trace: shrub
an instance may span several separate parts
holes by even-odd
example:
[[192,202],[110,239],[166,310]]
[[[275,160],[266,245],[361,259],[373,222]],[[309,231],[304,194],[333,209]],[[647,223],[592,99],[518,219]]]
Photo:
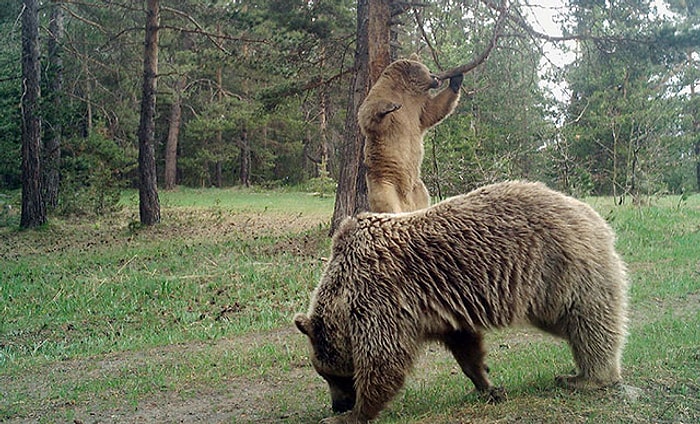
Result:
[[119,177],[128,173],[136,164],[134,160],[127,157],[124,150],[113,141],[98,134],[94,134],[86,138],[73,138],[64,143],[61,170],[61,187],[58,206],[56,212],[63,215],[84,215],[89,214],[100,215],[117,210],[121,191],[124,187],[124,179]]

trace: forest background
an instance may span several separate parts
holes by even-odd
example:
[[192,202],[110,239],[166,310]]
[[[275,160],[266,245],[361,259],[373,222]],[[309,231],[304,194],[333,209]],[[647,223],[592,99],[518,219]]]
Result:
[[[698,386],[698,211],[700,176],[699,98],[700,1],[581,0],[575,1],[484,0],[401,2],[395,0],[319,1],[0,0],[0,299],[0,422],[81,422],[312,422],[330,414],[327,388],[309,364],[307,340],[291,326],[291,316],[306,307],[329,249],[328,215],[342,202],[357,209],[362,186],[360,153],[354,113],[377,69],[372,50],[387,47],[392,58],[417,52],[435,73],[471,62],[457,111],[427,135],[423,177],[437,199],[503,178],[530,178],[584,197],[616,228],[619,250],[630,268],[630,336],[624,356],[626,388],[622,393],[567,393],[555,388],[553,374],[572,369],[566,345],[526,330],[495,334],[489,340],[494,382],[507,388],[512,400],[496,407],[479,402],[452,359],[439,349],[429,349],[403,393],[384,415],[381,422],[700,422]],[[153,181],[158,180],[165,217],[159,226],[142,225],[133,216],[141,209],[143,144],[153,147]],[[52,220],[37,231],[18,231],[18,206],[24,211],[27,168],[42,171],[31,175]],[[370,22],[389,24],[387,44],[368,41]],[[541,12],[558,14],[559,32],[541,29],[535,19]],[[148,73],[148,47],[159,46],[157,74]],[[29,138],[39,153],[30,167],[25,159]],[[389,6],[389,13],[376,18],[377,6]],[[153,104],[152,125],[142,116]],[[251,185],[250,189],[208,189]],[[571,61],[555,60],[561,52]],[[36,57],[36,69],[26,63]]]
[[[391,1],[391,58],[417,53],[435,73],[468,62],[494,47],[486,59],[467,74],[458,110],[427,136],[423,174],[431,194],[439,198],[463,192],[485,183],[510,178],[528,178],[575,195],[614,195],[619,203],[648,194],[683,194],[700,189],[700,98],[696,95],[700,74],[700,0],[569,0],[561,2],[508,1],[507,17],[499,26],[499,6],[488,0],[438,1],[419,3]],[[157,176],[160,188],[250,185],[263,187],[300,186],[307,190],[332,193],[348,159],[346,149],[351,140],[348,122],[354,121],[353,79],[357,74],[358,9],[372,2],[341,0],[315,1],[286,0],[210,1],[175,0],[160,3],[158,84],[154,135]],[[49,194],[48,209],[59,214],[101,214],[116,207],[122,188],[138,186],[139,118],[143,81],[145,4],[141,1],[39,1],[42,160],[46,192],[53,183],[55,194]],[[22,97],[25,92],[22,75],[22,2],[0,0],[0,192],[15,193],[22,183]],[[536,18],[541,11],[555,15],[561,31],[555,35],[538,28]],[[566,64],[557,63],[556,56],[565,53],[572,59]],[[3,204],[14,200],[3,194]]]

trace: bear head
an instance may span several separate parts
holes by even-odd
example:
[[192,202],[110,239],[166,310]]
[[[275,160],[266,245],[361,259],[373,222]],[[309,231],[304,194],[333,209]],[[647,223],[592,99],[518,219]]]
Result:
[[352,252],[357,244],[358,220],[352,216],[343,220],[333,237],[331,257],[318,285],[312,295],[310,307],[307,314],[299,313],[295,315],[294,322],[299,331],[308,337],[311,347],[310,359],[316,371],[329,385],[332,403],[332,409],[336,412],[345,412],[355,407],[356,393],[354,382],[354,371],[350,300],[352,296],[353,281],[347,269],[353,267]]
[[308,337],[311,347],[311,361],[318,374],[327,382],[330,392],[333,412],[340,413],[348,411],[354,407],[356,398],[356,391],[354,385],[354,370],[352,358],[349,347],[345,341],[345,337],[341,336],[337,328],[324,322],[321,318],[314,316],[310,317],[302,313],[295,314],[294,321],[297,328]]
[[417,55],[412,55],[411,58],[398,60],[390,64],[383,72],[380,78],[390,82],[396,85],[395,89],[404,92],[414,92],[418,94],[423,94],[428,92],[429,90],[438,88],[441,82],[436,75],[432,74],[427,67],[419,61]]

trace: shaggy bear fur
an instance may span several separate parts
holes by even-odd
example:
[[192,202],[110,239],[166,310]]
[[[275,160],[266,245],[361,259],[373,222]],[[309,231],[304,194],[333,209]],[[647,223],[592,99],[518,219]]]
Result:
[[424,154],[423,137],[426,131],[452,113],[460,97],[459,89],[463,78],[461,74],[450,79],[449,87],[442,90],[436,95],[431,94],[431,90],[439,87],[440,82],[415,55],[409,60],[404,59],[393,62],[385,69],[371,89],[358,111],[358,123],[366,139],[365,149],[366,177],[370,210],[374,212],[407,212],[427,207],[430,203],[429,194],[420,176],[420,169]]
[[312,365],[329,384],[335,412],[352,411],[323,421],[335,423],[363,423],[374,418],[397,393],[425,341],[439,341],[444,344],[479,391],[498,397],[488,377],[482,338],[483,330],[527,323],[568,341],[578,370],[576,375],[557,377],[561,384],[575,388],[599,388],[621,381],[620,359],[626,335],[627,281],[625,266],[614,248],[614,232],[590,206],[549,189],[540,183],[506,182],[483,187],[468,194],[449,199],[427,209],[405,214],[364,214],[344,221],[334,236],[331,259],[313,295],[308,313],[295,315],[294,323],[310,339]]

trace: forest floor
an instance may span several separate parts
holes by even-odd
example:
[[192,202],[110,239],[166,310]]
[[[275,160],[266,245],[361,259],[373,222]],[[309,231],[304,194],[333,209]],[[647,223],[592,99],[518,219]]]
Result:
[[[291,324],[292,313],[305,310],[328,251],[327,225],[332,202],[310,208],[305,197],[293,208],[274,198],[258,209],[229,206],[201,207],[166,206],[163,223],[152,229],[135,228],[133,209],[101,222],[66,221],[38,232],[21,232],[0,228],[0,258],[6,266],[2,272],[0,336],[0,423],[314,423],[331,414],[327,387],[309,364],[307,340]],[[631,338],[624,358],[626,386],[596,392],[573,392],[555,387],[554,375],[572,371],[571,355],[565,343],[531,329],[513,329],[487,335],[492,380],[507,389],[508,401],[494,406],[478,397],[451,357],[438,345],[429,345],[399,395],[377,421],[381,423],[582,423],[586,422],[683,423],[700,422],[700,283],[700,254],[696,237],[700,234],[700,205],[700,201],[679,209],[603,211],[618,229],[623,256],[628,258],[633,277]],[[638,246],[658,246],[659,253]]]

